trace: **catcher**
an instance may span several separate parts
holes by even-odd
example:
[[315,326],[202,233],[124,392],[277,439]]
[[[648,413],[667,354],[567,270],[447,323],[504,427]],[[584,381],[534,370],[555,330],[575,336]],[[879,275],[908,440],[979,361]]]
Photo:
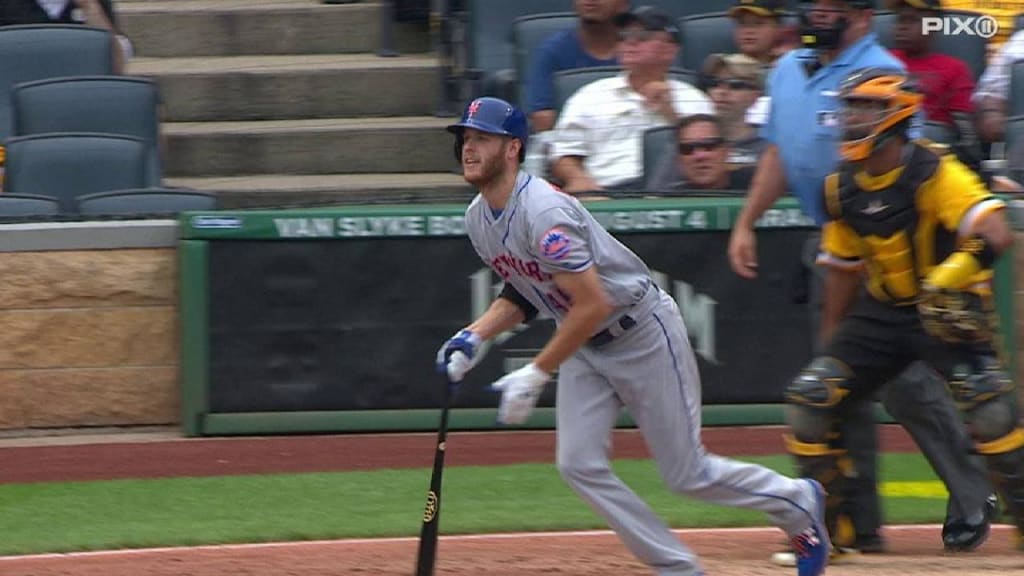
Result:
[[1013,242],[1003,203],[986,189],[977,176],[954,157],[926,140],[908,140],[907,131],[912,117],[924,99],[903,71],[868,67],[854,72],[839,86],[843,161],[838,172],[827,176],[824,189],[829,221],[824,225],[818,263],[827,266],[823,327],[827,342],[821,355],[813,359],[787,388],[788,449],[795,456],[801,475],[818,479],[829,494],[826,518],[833,525],[842,503],[845,453],[839,425],[847,407],[873,395],[878,384],[891,380],[916,359],[924,360],[944,377],[964,416],[977,452],[983,455],[998,492],[1019,531],[1024,531],[1024,430],[1020,425],[1015,388],[1001,361],[992,290],[993,262]]

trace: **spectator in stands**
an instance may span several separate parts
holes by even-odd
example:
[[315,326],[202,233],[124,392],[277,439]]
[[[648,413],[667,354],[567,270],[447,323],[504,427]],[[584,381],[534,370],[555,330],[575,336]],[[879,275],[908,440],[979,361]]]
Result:
[[1,0],[0,5],[0,26],[13,25],[59,23],[83,24],[110,31],[113,35],[114,48],[113,53],[113,69],[116,74],[123,74],[126,59],[131,57],[133,51],[130,41],[118,30],[116,17],[111,0]]
[[743,54],[712,54],[706,59],[703,69],[706,89],[715,107],[715,111],[723,126],[723,134],[730,150],[728,160],[729,164],[756,165],[759,156],[764,147],[764,140],[758,135],[756,127],[746,122],[747,110],[763,95],[764,79],[762,67],[757,61]]
[[734,23],[734,41],[741,53],[759,62],[769,68],[774,65],[775,60],[793,46],[786,41],[783,22],[784,4],[781,0],[737,0],[737,4],[728,11]]
[[891,50],[892,54],[902,61],[908,72],[916,79],[918,87],[925,95],[924,107],[926,120],[958,126],[969,125],[970,119],[967,115],[973,113],[971,95],[974,90],[973,77],[965,62],[949,55],[932,52],[931,47],[935,34],[923,34],[922,23],[924,17],[940,17],[943,10],[941,0],[888,0],[887,7],[898,14],[894,29],[895,49]]
[[556,33],[543,42],[536,50],[531,60],[527,80],[527,110],[532,130],[537,133],[549,130],[555,125],[556,112],[553,108],[554,98],[553,78],[557,72],[570,69],[617,65],[618,27],[615,22],[615,17],[629,9],[629,0],[575,0],[575,7],[579,20],[577,28]]
[[677,122],[683,116],[696,113],[712,113],[711,103],[701,91],[688,84],[668,78],[667,72],[679,49],[679,32],[670,16],[655,8],[644,6],[618,16],[617,21],[621,29],[617,52],[624,72],[616,77],[599,80],[584,86],[569,98],[558,120],[550,154],[553,175],[561,182],[565,191],[570,193],[606,189],[626,189],[638,187],[642,176],[642,141],[644,129]]
[[1004,140],[1009,97],[1010,77],[1013,63],[1024,58],[1024,30],[1013,34],[1008,41],[1004,43],[986,68],[978,83],[973,99],[977,114],[979,135],[987,142],[999,142]]
[[688,116],[680,121],[677,133],[678,143],[670,149],[671,157],[667,157],[659,166],[648,187],[653,191],[664,192],[687,190],[743,190],[749,184],[753,169],[749,167],[734,169],[728,163],[730,145],[724,135],[726,127],[720,118],[714,115],[701,113]]
[[989,45],[999,47],[1013,34],[1015,24],[1014,20],[1017,14],[1024,13],[1024,0],[946,0],[946,9],[955,9],[971,11],[981,13],[996,19],[998,23],[998,33],[993,37],[989,39]]

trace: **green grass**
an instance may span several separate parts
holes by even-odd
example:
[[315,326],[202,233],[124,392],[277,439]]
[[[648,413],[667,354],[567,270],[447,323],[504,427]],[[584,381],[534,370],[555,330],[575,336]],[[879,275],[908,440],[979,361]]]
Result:
[[[362,472],[61,483],[0,485],[0,516],[4,526],[0,555],[118,548],[383,536],[416,536],[431,471],[424,469]],[[441,530],[443,534],[605,528],[604,524],[563,484],[552,464],[528,464],[511,466],[453,467],[445,470]],[[669,493],[662,485],[652,462],[644,460],[620,460],[615,463],[616,472],[674,527],[765,525],[766,519],[757,513],[701,503]],[[918,492],[916,497],[885,497],[888,523],[940,522],[945,512],[945,495],[928,483],[929,492]],[[920,455],[883,455],[883,481],[934,481],[934,475]],[[744,458],[792,475],[790,457]]]

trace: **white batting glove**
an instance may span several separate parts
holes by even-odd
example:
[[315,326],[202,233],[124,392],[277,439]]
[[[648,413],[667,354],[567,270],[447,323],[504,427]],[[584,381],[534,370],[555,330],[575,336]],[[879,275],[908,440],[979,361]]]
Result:
[[550,375],[531,363],[506,375],[491,385],[492,389],[501,392],[501,400],[499,405],[498,422],[504,424],[521,424],[528,418],[536,404]]
[[478,354],[482,341],[480,336],[464,328],[444,343],[438,351],[436,361],[438,372],[447,374],[451,383],[458,383],[462,381],[466,373],[476,365],[482,358],[484,354]]

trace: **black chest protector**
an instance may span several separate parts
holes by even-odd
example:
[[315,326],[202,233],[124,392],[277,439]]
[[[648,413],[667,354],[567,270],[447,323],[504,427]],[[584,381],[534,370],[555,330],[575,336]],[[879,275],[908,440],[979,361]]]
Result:
[[920,215],[917,205],[919,189],[934,176],[942,160],[937,152],[918,142],[911,142],[906,145],[904,168],[893,184],[881,190],[864,190],[857,183],[855,165],[844,165],[839,172],[835,187],[826,186],[826,207],[832,219],[841,219],[859,236],[868,265],[869,277],[869,290],[879,299],[906,302],[916,298],[918,291],[918,272],[922,266],[915,256],[914,239],[920,223]]

